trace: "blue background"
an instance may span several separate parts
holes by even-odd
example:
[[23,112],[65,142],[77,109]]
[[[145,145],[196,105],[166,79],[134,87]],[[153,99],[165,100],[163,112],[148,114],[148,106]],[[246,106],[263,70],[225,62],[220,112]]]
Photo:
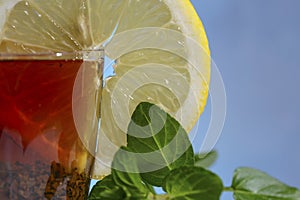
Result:
[[[300,0],[294,0],[191,0],[203,22],[209,39],[212,56],[222,74],[227,94],[227,115],[224,128],[221,136],[215,147],[219,154],[219,158],[211,169],[222,177],[226,186],[230,185],[234,169],[241,166],[248,166],[262,170],[288,184],[300,188],[300,103],[300,61],[300,39]],[[199,122],[205,124],[209,114],[209,107]],[[232,200],[232,194],[228,193],[222,196],[222,200]],[[193,145],[200,145],[200,141],[196,141]]]

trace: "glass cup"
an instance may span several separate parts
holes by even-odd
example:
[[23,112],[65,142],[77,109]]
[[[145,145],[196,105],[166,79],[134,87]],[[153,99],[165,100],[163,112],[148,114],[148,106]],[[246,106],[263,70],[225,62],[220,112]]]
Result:
[[87,199],[98,131],[100,119],[100,105],[102,85],[103,65],[103,50],[98,50],[87,51],[33,54],[0,54],[0,180],[0,199]]

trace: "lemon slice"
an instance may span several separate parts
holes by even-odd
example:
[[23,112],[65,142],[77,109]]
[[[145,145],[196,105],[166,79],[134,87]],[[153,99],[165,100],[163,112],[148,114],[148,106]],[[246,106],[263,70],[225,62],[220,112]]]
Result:
[[0,26],[1,30],[0,37],[0,52],[58,52],[100,48],[104,48],[108,57],[115,61],[115,76],[106,81],[102,96],[101,126],[95,171],[96,177],[108,173],[111,160],[118,147],[126,144],[126,130],[133,110],[140,102],[147,101],[158,105],[177,119],[187,131],[191,130],[197,121],[205,106],[208,94],[208,87],[210,79],[210,62],[208,42],[203,25],[189,0],[64,0],[48,1],[36,0],[18,1],[4,0],[0,5],[1,17]]

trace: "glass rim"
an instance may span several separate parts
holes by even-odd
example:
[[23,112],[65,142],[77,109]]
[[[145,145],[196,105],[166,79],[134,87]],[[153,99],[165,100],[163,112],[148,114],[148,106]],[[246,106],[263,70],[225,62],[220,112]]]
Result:
[[84,50],[72,51],[42,52],[20,52],[22,53],[16,52],[11,53],[9,52],[0,52],[0,61],[13,60],[67,60],[71,59],[76,60],[81,60],[86,59],[90,60],[91,58],[98,59],[99,59],[104,56],[104,48],[98,49]]

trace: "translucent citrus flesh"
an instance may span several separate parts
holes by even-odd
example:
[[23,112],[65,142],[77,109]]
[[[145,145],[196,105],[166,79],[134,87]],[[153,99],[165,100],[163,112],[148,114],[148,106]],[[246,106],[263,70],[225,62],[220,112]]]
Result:
[[[103,47],[109,49],[108,54],[120,51],[121,47],[133,45],[125,39],[120,41],[118,45],[109,47],[111,38],[130,30],[151,27],[159,27],[180,33],[194,41],[203,49],[197,56],[198,49],[183,40],[178,42],[182,43],[181,48],[177,51],[184,52],[186,59],[165,50],[146,48],[128,52],[115,59],[115,71],[116,75],[108,80],[102,94],[102,119],[101,134],[109,139],[99,141],[100,149],[99,158],[104,157],[109,161],[113,156],[114,148],[108,147],[108,140],[114,147],[126,144],[124,127],[129,123],[128,119],[122,120],[125,112],[131,114],[137,104],[143,101],[149,101],[160,106],[176,118],[187,131],[191,130],[197,121],[205,106],[208,94],[208,88],[210,73],[210,63],[208,43],[203,25],[189,0],[103,0],[99,1],[87,0],[67,0],[51,1],[30,0],[26,1],[20,1],[10,10],[0,9],[6,11],[5,16],[0,35],[0,52],[45,52],[70,51]],[[153,63],[157,66],[161,65],[164,70],[157,69],[158,74],[152,71],[134,70],[139,66]],[[100,163],[96,163],[95,175],[101,175],[109,172],[109,167]],[[188,61],[200,55],[201,66],[196,66]],[[141,86],[132,91],[123,90],[135,84]],[[11,4],[9,0],[5,0],[1,7]],[[147,85],[143,77],[149,77]],[[151,83],[151,79],[158,79]],[[167,84],[160,84],[162,80]],[[146,39],[151,42],[151,37]],[[133,70],[134,73],[127,73]],[[140,37],[143,38],[142,31]]]

